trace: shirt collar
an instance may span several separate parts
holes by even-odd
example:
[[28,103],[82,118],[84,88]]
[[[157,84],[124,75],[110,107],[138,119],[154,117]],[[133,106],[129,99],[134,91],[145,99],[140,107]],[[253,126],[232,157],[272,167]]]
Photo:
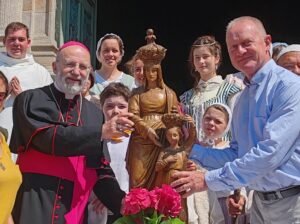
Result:
[[249,80],[248,79],[245,75],[244,81],[243,81],[246,86],[255,85],[260,85],[263,81],[264,79],[271,69],[273,67],[277,64],[275,62],[273,59],[271,59],[260,68],[255,74],[252,78],[253,79]]
[[219,84],[223,82],[223,80],[221,76],[220,75],[216,75],[218,76],[215,76],[210,79],[206,81],[204,81],[200,79],[199,83],[198,83],[197,87],[202,87],[200,86],[206,85],[206,86],[210,84]]
[[26,54],[25,58],[19,59],[13,58],[9,56],[8,56],[6,52],[1,52],[0,54],[0,58],[1,62],[9,66],[13,66],[17,65],[22,66],[27,66],[31,64],[34,64],[35,62],[32,55],[30,54]]

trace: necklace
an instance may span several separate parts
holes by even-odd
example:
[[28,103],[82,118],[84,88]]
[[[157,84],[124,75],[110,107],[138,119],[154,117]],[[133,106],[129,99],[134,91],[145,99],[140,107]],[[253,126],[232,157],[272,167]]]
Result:
[[[63,116],[62,111],[57,101],[55,96],[52,91],[51,86],[49,86],[50,91],[54,101],[59,111],[63,122],[65,123],[65,120]],[[80,104],[78,118],[76,124],[77,127],[78,125],[80,120],[82,107],[82,96],[80,93]]]

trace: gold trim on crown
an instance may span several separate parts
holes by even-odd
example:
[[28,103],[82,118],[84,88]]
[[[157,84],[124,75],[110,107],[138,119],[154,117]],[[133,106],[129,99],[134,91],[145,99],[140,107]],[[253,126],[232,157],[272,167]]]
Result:
[[162,46],[155,43],[151,43],[141,47],[136,51],[137,57],[141,59],[143,62],[147,64],[148,63],[160,64],[163,59],[164,59],[166,52],[167,49],[166,49]]
[[182,127],[185,121],[185,117],[177,113],[167,113],[169,114],[164,114],[162,117],[162,121],[164,125],[165,125],[168,130],[168,128],[177,127]]

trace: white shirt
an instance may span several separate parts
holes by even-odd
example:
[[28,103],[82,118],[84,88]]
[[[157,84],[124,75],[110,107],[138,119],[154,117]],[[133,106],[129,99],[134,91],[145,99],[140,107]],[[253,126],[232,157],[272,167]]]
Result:
[[[4,74],[10,83],[10,81],[15,75],[19,79],[21,87],[23,91],[27,90],[42,87],[51,84],[53,81],[50,74],[44,67],[39,64],[35,62],[33,57],[31,54],[27,54],[25,58],[21,59],[16,59],[8,56],[6,52],[0,52],[0,69]],[[13,105],[14,100],[14,96],[9,95],[5,103],[5,107],[9,107]]]

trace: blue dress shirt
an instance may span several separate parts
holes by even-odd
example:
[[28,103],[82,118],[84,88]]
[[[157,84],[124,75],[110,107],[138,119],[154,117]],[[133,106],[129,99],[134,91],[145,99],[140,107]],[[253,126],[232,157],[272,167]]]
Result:
[[231,190],[245,186],[258,191],[270,191],[294,185],[300,185],[300,77],[279,66],[273,60],[269,60],[253,77],[241,94],[239,99],[235,106],[233,113],[232,128],[232,140],[229,148],[222,150],[218,150],[195,145],[192,150],[190,158],[197,161],[203,166],[211,170],[205,173],[205,179],[207,184],[210,189],[215,191],[226,190]]

